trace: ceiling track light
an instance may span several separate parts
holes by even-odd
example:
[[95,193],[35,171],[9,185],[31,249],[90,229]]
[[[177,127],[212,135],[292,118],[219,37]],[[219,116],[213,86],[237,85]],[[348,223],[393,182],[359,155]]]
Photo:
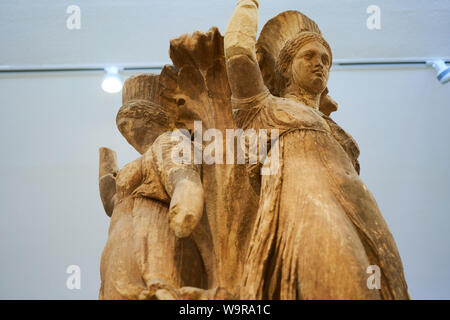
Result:
[[436,76],[438,80],[439,80],[441,84],[444,84],[450,81],[450,67],[446,65],[444,61],[441,59],[432,59],[427,61],[427,64],[430,65],[436,70],[437,74]]
[[122,80],[119,73],[120,69],[118,67],[114,66],[109,66],[104,69],[106,73],[104,77],[103,78],[101,86],[104,91],[110,93],[116,93],[121,91],[123,84]]

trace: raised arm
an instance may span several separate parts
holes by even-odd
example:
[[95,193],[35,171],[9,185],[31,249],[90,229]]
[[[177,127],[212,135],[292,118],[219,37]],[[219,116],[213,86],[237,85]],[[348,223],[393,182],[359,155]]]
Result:
[[258,0],[239,0],[226,30],[224,42],[228,76],[233,98],[242,99],[250,98],[266,91],[263,80],[256,57],[256,53],[255,49],[258,19]]

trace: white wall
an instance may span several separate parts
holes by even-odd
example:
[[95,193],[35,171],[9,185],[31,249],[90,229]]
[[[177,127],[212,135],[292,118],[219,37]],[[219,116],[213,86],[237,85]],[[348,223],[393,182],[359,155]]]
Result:
[[[19,64],[55,64],[138,63],[167,61],[168,40],[183,34],[199,30],[206,31],[215,24],[223,33],[237,0],[94,0],[1,0],[0,5],[0,36],[2,47],[0,51],[0,65]],[[260,0],[259,20],[261,28],[268,19],[285,10],[300,10],[316,21],[333,49],[334,58],[348,59],[444,56],[450,58],[450,43],[448,39],[450,27],[450,1],[445,0]],[[81,8],[81,30],[68,30],[66,26],[66,8],[74,3]],[[381,30],[369,30],[366,26],[367,6],[377,4],[381,11]]]

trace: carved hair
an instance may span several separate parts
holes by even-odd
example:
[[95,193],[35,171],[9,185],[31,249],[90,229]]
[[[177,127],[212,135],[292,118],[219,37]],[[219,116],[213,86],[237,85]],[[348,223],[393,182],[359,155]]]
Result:
[[148,100],[138,99],[136,100],[131,100],[121,107],[116,118],[116,123],[119,130],[125,138],[139,153],[143,154],[159,135],[174,128],[173,121],[164,107]]
[[148,100],[138,99],[140,100],[133,100],[129,101],[124,105],[120,109],[117,115],[116,121],[124,118],[139,119],[143,120],[145,124],[149,124],[154,123],[158,124],[169,129],[172,125],[173,119],[171,119],[166,109],[159,105]]
[[274,90],[276,95],[281,95],[285,89],[289,87],[292,81],[291,70],[292,63],[299,49],[308,43],[316,41],[322,44],[327,50],[330,56],[330,61],[329,68],[331,67],[332,55],[331,49],[329,45],[326,41],[320,34],[313,32],[301,32],[298,36],[292,39],[287,41],[281,50],[279,54],[278,58],[276,62],[275,73]]

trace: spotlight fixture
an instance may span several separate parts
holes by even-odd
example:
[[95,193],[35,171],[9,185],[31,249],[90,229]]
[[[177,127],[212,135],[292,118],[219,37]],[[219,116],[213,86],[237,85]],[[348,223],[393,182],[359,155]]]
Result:
[[444,84],[450,81],[450,67],[445,64],[445,62],[441,59],[435,59],[427,61],[427,64],[432,66],[437,72],[437,79],[442,83],[440,84]]
[[112,67],[106,67],[105,70],[106,73],[103,79],[101,86],[104,91],[110,93],[116,93],[121,91],[122,87],[123,84],[119,74],[119,68],[114,66],[110,66]]

